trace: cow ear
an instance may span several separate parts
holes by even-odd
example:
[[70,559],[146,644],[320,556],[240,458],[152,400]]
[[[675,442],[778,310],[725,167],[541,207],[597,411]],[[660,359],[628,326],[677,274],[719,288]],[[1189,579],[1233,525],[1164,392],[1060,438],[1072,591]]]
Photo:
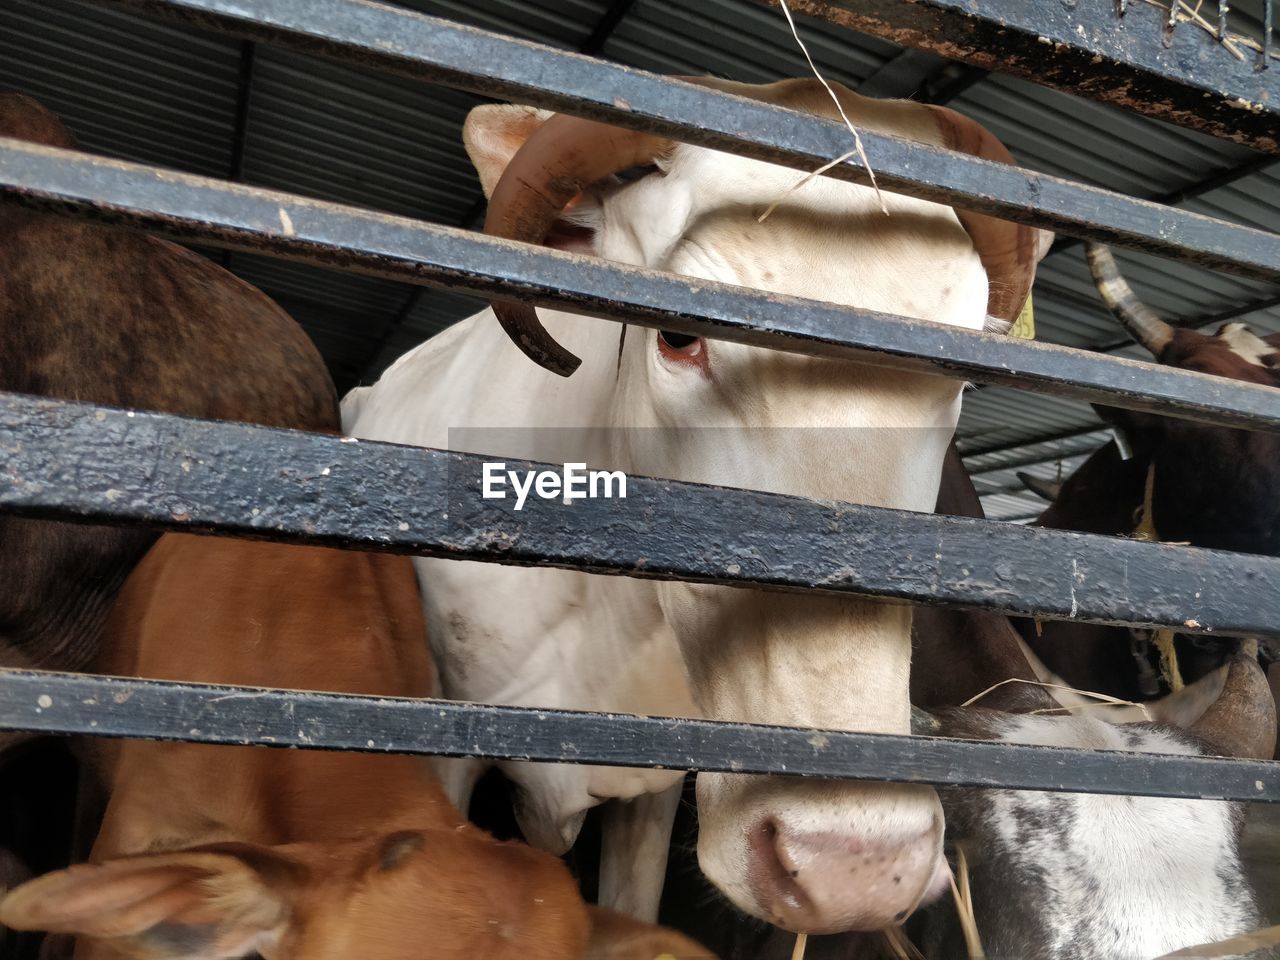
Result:
[[268,950],[279,941],[289,921],[291,905],[301,884],[301,867],[264,848],[238,844],[219,847],[219,852],[197,851],[138,856],[95,864],[83,864],[45,875],[16,888],[0,902],[0,924],[12,928],[105,939],[158,960],[234,960]]
[[1270,760],[1274,755],[1276,743],[1276,705],[1267,679],[1254,656],[1236,652],[1223,667],[1161,700],[1147,706],[1154,719],[1186,728],[1224,756]]
[[486,199],[491,195],[511,159],[539,126],[552,116],[551,112],[526,106],[506,104],[489,104],[474,108],[468,115],[463,128],[463,141],[468,154],[479,176]]

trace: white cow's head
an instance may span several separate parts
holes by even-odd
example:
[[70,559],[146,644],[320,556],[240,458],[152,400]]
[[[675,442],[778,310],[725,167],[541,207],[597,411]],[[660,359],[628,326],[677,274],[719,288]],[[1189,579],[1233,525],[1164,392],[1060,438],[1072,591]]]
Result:
[[[588,252],[611,260],[981,330],[989,312],[1010,321],[1024,303],[1045,238],[1032,229],[956,212],[942,205],[886,193],[887,216],[870,188],[819,178],[787,196],[763,224],[756,217],[799,179],[796,171],[574,118],[517,107],[490,106],[471,113],[466,142],[491,199],[486,230],[497,235]],[[923,511],[933,510],[945,450],[958,417],[960,384],[953,380],[632,328],[619,346],[588,357],[583,376],[609,377],[607,422],[616,430],[615,465],[640,473]],[[945,878],[941,856],[942,816],[935,793],[926,787],[795,781],[704,774],[699,778],[700,860],[706,874],[743,910],[793,929],[813,932],[884,927],[904,917]],[[655,587],[662,614],[679,640],[695,698],[706,715],[721,719],[898,733],[909,733],[910,608],[855,598],[792,595],[668,582]],[[980,127],[952,112],[903,101],[873,101],[841,89],[846,111],[862,127],[1006,160],[1008,154]],[[578,360],[551,338],[530,307],[500,302],[494,309],[520,349],[561,376],[572,373]],[[714,82],[728,91],[834,118],[834,104],[816,81],[789,81],[758,87]],[[650,174],[623,182],[613,174],[647,166]]]

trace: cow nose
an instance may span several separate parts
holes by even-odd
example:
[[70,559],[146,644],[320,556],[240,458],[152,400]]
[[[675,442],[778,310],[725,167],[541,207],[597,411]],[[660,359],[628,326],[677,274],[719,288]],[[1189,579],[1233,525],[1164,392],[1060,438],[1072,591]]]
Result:
[[775,817],[765,817],[754,826],[749,847],[749,881],[759,904],[771,914],[772,923],[792,931],[817,934],[880,929],[903,922],[936,884],[937,874],[946,862],[940,856],[940,830],[936,826],[907,837],[873,839],[835,832],[809,832],[792,829]]

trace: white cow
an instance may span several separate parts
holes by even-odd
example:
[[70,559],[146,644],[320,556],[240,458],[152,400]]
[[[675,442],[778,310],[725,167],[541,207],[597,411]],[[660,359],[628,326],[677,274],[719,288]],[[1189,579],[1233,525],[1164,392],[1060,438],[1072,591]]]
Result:
[[[344,403],[344,428],[359,437],[556,462],[582,462],[642,474],[923,511],[933,509],[944,452],[956,424],[961,386],[954,380],[647,330],[546,310],[497,304],[501,325],[488,310],[460,323],[398,360],[374,387],[353,390]],[[886,194],[887,216],[870,188],[820,178],[789,194],[763,224],[756,217],[797,182],[796,171],[573,118],[512,106],[485,106],[468,116],[465,141],[490,201],[487,231],[631,264],[980,330],[989,312],[1008,321],[1021,308],[1047,238],[1039,232],[907,197]],[[417,561],[445,696],[463,700],[678,715],[892,733],[909,732],[910,608],[861,598],[789,594],[440,560]],[[880,928],[909,914],[928,891],[944,881],[941,810],[934,790],[922,786],[806,781],[704,774],[698,780],[700,867],[739,908],[792,930],[813,932]],[[632,812],[658,826],[670,821],[673,772],[507,763],[501,769],[520,788],[519,819],[530,840],[555,851],[572,844],[587,808],[611,798],[666,797]],[[1008,161],[1002,147],[977,125],[946,110],[903,101],[874,101],[840,89],[846,112],[862,127]],[[666,838],[653,829],[606,842],[605,887],[616,899],[623,874],[642,892],[622,905],[643,914],[655,911]],[[834,118],[834,104],[816,81],[792,80],[765,86],[713,83],[735,93]],[[481,768],[475,763],[451,771],[454,799],[463,804]],[[612,174],[649,165],[651,174],[622,183]]]

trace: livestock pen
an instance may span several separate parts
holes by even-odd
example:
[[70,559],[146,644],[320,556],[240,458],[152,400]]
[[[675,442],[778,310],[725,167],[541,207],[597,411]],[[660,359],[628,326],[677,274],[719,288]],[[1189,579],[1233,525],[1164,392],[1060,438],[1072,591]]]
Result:
[[[486,457],[10,394],[0,397],[0,509],[12,514],[651,579],[861,596],[1026,617],[1261,641],[1280,639],[1280,558],[843,503],[631,475],[625,499],[583,501],[569,511],[532,501],[521,512],[478,494]],[[427,288],[512,299],[664,331],[944,377],[1269,434],[1280,430],[1280,395],[1274,389],[1075,347],[996,336],[858,309],[646,271],[471,232],[466,208],[454,226],[118,159],[0,139],[0,200],[210,247]],[[1270,761],[1117,752],[683,719],[200,685],[14,669],[0,672],[0,729],[56,734],[928,784],[1274,803],[1280,796],[1280,768]],[[1258,153],[1236,167],[1238,177],[1259,173],[1280,150],[1280,62],[1272,45],[1274,4],[1261,4],[1257,42],[1230,30],[1231,8],[1117,0],[803,0],[797,11],[965,65],[937,77],[959,85],[999,71],[1201,132]],[[307,57],[566,113],[808,172],[849,151],[845,126],[702,86],[386,4],[352,0],[104,0],[91,6],[132,11]],[[865,151],[880,189],[1052,230],[1064,239],[1098,241],[1216,270],[1261,285],[1264,311],[1280,275],[1280,234],[1179,207],[1174,196],[1147,198],[862,130]],[[1012,458],[977,461],[1008,450],[975,442],[971,469],[1012,470]],[[824,175],[865,184],[870,172],[855,154]],[[1101,428],[1092,422],[1059,428],[1058,440],[1094,436]],[[1017,519],[1021,508],[1003,509],[994,489],[994,515]],[[558,465],[507,462],[512,468],[556,470]],[[414,298],[396,309],[402,320],[421,304]],[[1013,452],[1048,441],[1032,433]]]

